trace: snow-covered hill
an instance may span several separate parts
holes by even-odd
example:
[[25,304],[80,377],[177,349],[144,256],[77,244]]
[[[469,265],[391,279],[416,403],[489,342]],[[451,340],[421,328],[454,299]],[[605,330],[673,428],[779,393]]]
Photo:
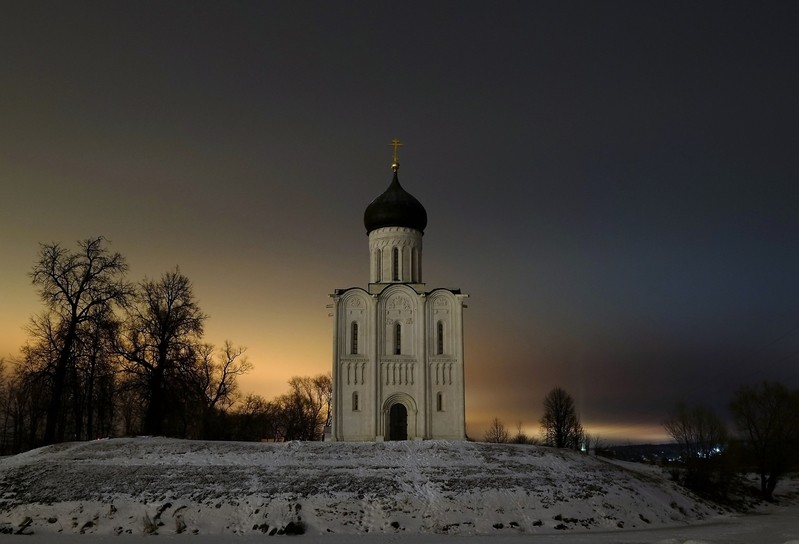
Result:
[[581,454],[529,446],[436,441],[369,443],[301,443],[269,444],[187,441],[159,438],[130,438],[55,445],[0,460],[0,532],[127,534],[230,534],[335,533],[550,534],[567,532],[626,531],[639,528],[682,524],[727,515],[716,507],[687,495],[657,471],[633,471]]

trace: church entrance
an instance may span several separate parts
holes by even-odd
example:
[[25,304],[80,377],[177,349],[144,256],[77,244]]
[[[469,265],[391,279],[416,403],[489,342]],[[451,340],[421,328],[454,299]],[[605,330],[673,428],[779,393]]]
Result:
[[393,441],[400,440],[407,440],[408,436],[407,427],[407,409],[403,404],[397,403],[391,406],[389,414],[389,440]]

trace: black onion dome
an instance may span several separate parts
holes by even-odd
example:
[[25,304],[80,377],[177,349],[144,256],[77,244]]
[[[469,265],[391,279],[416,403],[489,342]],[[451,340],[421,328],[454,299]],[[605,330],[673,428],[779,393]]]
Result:
[[373,200],[367,207],[364,214],[364,224],[368,233],[374,230],[384,227],[407,227],[423,232],[427,224],[427,217],[426,210],[416,198],[402,188],[399,182],[397,173],[395,170],[392,182],[386,191]]

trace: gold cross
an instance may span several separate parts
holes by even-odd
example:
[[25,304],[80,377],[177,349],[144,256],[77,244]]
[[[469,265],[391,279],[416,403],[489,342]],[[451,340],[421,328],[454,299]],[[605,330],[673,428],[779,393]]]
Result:
[[395,137],[389,145],[393,147],[393,154],[392,169],[395,173],[398,170],[399,166],[398,151],[399,147],[405,146]]

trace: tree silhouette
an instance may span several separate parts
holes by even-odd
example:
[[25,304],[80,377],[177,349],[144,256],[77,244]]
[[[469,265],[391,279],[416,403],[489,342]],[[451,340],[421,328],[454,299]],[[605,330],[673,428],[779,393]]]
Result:
[[708,459],[718,452],[718,449],[725,446],[728,440],[727,431],[721,418],[708,408],[701,406],[687,406],[681,402],[663,424],[664,428],[680,447],[684,460],[688,462],[693,459]]
[[684,466],[683,483],[692,490],[705,492],[711,490],[716,494],[724,494],[729,483],[729,473],[723,459],[728,443],[728,433],[723,421],[715,412],[703,406],[688,406],[680,402],[663,424],[664,428],[680,447],[682,465]]
[[579,449],[584,435],[583,429],[577,415],[573,398],[563,389],[557,386],[547,394],[544,400],[544,414],[540,421],[546,445],[563,448]]
[[758,468],[761,482],[761,494],[765,500],[773,501],[773,492],[779,480],[790,467],[797,462],[797,446],[799,446],[799,391],[791,390],[778,383],[764,382],[759,387],[746,386],[737,391],[731,403],[731,408],[739,431],[745,435],[748,447]]
[[[199,356],[204,323],[207,317],[200,309],[194,297],[191,281],[177,269],[166,273],[157,281],[146,279],[140,283],[132,304],[128,308],[128,315],[119,340],[118,349],[126,361],[124,369],[144,391],[147,402],[142,430],[146,434],[155,435],[163,433],[164,420],[169,415],[185,412],[184,393],[187,386],[181,387],[178,383],[181,370],[193,366]],[[174,392],[175,396],[167,397],[167,391]]]
[[496,417],[493,420],[491,425],[484,434],[484,441],[492,443],[505,443],[509,442],[509,433],[503,423]]
[[233,405],[237,398],[238,390],[237,378],[252,370],[252,365],[243,354],[247,350],[242,347],[236,347],[230,341],[226,341],[218,354],[215,347],[210,344],[204,344],[200,347],[199,356],[195,369],[187,369],[187,377],[202,411],[201,420],[200,436],[207,439],[220,437],[219,433],[221,429],[215,428],[214,421],[222,414]]
[[31,272],[32,283],[38,288],[40,298],[47,308],[41,319],[51,321],[55,351],[55,357],[49,364],[51,383],[51,392],[47,410],[43,441],[47,445],[63,439],[63,425],[58,426],[62,407],[62,399],[69,370],[75,363],[75,355],[81,326],[92,320],[104,319],[112,313],[114,304],[123,304],[131,293],[131,287],[124,278],[128,267],[121,254],[109,252],[105,247],[103,236],[78,242],[79,249],[73,252],[56,243],[41,245],[38,259]]

